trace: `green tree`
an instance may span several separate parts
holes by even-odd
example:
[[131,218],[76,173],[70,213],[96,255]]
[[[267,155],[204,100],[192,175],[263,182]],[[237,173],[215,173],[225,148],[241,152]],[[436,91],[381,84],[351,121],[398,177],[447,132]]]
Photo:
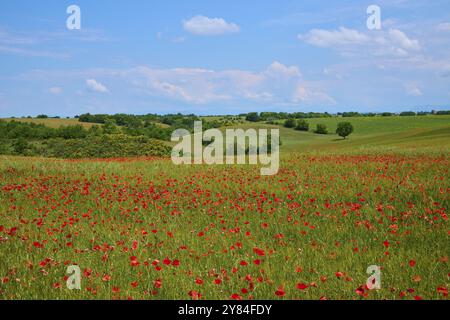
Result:
[[317,126],[315,132],[315,133],[320,134],[328,134],[328,131],[326,125],[322,124],[317,124]]
[[102,131],[100,126],[96,125],[94,125],[88,129],[88,135],[93,136],[97,136],[101,135]]
[[106,118],[105,123],[103,126],[103,130],[105,134],[114,134],[118,132],[118,128],[116,124],[115,120],[111,119],[107,119]]
[[246,116],[246,121],[252,122],[256,122],[260,121],[260,117],[258,113],[254,112],[250,113],[249,112]]
[[297,122],[297,125],[295,129],[301,131],[309,131],[309,123],[305,120],[302,119]]
[[26,150],[30,148],[30,146],[27,141],[23,138],[18,138],[12,145],[13,149],[15,153],[20,155],[24,155]]
[[292,119],[287,119],[284,123],[284,127],[288,128],[292,128],[296,127],[296,123],[295,119],[291,118]]
[[72,125],[70,126],[61,126],[59,129],[59,136],[65,139],[72,139],[85,138],[87,134],[86,128],[85,130],[84,127],[80,125]]
[[340,122],[342,123],[338,123],[338,125],[336,131],[337,134],[345,139],[348,136],[354,131],[353,125],[349,122]]

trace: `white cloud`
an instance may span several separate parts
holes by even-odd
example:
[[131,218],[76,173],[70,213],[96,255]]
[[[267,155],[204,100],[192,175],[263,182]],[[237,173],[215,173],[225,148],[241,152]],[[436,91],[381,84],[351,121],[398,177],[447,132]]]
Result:
[[277,61],[275,61],[269,66],[265,72],[266,75],[270,77],[281,78],[279,77],[287,79],[292,78],[301,77],[300,69],[296,66],[286,66],[282,64]]
[[405,33],[397,29],[390,29],[389,32],[390,41],[392,45],[398,44],[400,47],[406,50],[420,50],[420,45],[418,40],[414,40],[407,37]]
[[295,88],[292,99],[294,103],[311,103],[321,101],[319,102],[325,103],[329,105],[333,105],[337,102],[336,101],[325,93],[317,90],[312,90],[304,85],[300,84]]
[[190,19],[183,21],[183,28],[187,31],[193,34],[198,35],[218,35],[230,33],[236,33],[240,31],[240,27],[236,24],[227,22],[221,18],[210,18],[200,15],[198,15]]
[[55,95],[61,94],[63,91],[63,89],[59,87],[52,87],[48,89],[48,92]]
[[438,30],[443,31],[450,32],[450,22],[446,23],[440,23],[437,27]]
[[342,27],[338,30],[332,30],[314,29],[310,31],[305,35],[299,35],[298,38],[310,44],[321,47],[326,47],[345,46],[349,45],[362,44],[366,43],[369,39],[369,37],[362,33],[356,30],[355,30]]
[[275,61],[264,70],[257,72],[253,72],[241,70],[227,70],[219,71],[203,69],[187,68],[165,69],[153,69],[146,67],[139,67],[127,72],[127,76],[134,85],[140,87],[142,91],[151,95],[160,96],[195,104],[205,104],[213,102],[231,100],[247,100],[276,103],[295,104],[302,102],[322,102],[327,103],[334,101],[315,85],[304,80],[297,66],[287,66]]
[[108,92],[107,88],[95,79],[108,79],[108,82],[123,87],[124,91],[142,96],[150,96],[169,99],[186,103],[198,105],[228,101],[230,105],[245,101],[255,103],[266,103],[281,106],[313,105],[315,102],[325,106],[335,103],[333,99],[326,94],[321,82],[317,81],[311,82],[304,79],[298,66],[288,65],[275,61],[267,67],[259,71],[253,71],[234,69],[218,70],[195,68],[174,68],[166,69],[141,66],[128,69],[99,69],[73,70],[35,70],[24,73],[15,78],[16,80],[62,82],[71,79],[84,79],[89,90],[99,92]]
[[102,84],[98,82],[94,79],[87,79],[86,81],[86,85],[89,90],[95,92],[102,93],[106,93],[110,91]]
[[424,95],[423,94],[418,84],[416,83],[408,83],[404,85],[405,90],[407,95],[416,97],[420,96]]
[[314,29],[303,35],[298,35],[298,39],[314,46],[326,48],[332,48],[340,52],[345,55],[355,56],[356,55],[361,55],[365,56],[369,55],[382,56],[405,57],[410,55],[410,53],[419,51],[421,48],[419,41],[408,37],[403,31],[396,29],[389,29],[389,31],[384,31],[365,33],[352,29],[342,27],[337,30],[330,30]]

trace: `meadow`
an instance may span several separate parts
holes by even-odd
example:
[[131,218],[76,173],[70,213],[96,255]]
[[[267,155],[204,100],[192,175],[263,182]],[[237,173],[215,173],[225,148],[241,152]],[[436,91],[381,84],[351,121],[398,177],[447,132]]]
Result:
[[15,121],[25,123],[43,124],[51,128],[58,128],[61,126],[68,126],[81,125],[86,128],[90,128],[95,124],[87,123],[83,123],[78,121],[78,119],[72,118],[57,118],[59,119],[51,118],[5,118],[0,120],[9,121]]
[[[69,160],[0,156],[0,299],[417,299],[448,299],[450,231],[448,221],[450,168],[450,116],[426,117],[350,118],[356,132],[345,141],[334,135],[323,135],[280,128],[282,142],[280,172],[274,176],[261,176],[257,166],[242,165],[228,166],[176,166],[167,158],[140,158]],[[68,290],[66,268],[76,264],[82,269],[81,290]],[[381,290],[368,290],[366,270],[371,264],[381,267]],[[332,133],[338,119],[309,119],[311,124],[326,123]],[[273,125],[246,123],[238,127],[277,127]]]

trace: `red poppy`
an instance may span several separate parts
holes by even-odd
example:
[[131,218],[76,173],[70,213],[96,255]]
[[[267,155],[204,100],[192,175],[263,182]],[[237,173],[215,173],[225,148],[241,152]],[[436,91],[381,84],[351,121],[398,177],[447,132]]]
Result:
[[242,296],[241,296],[238,294],[235,293],[231,295],[231,299],[234,300],[243,300]]
[[285,291],[283,287],[278,288],[275,292],[275,295],[281,297],[285,295]]
[[176,261],[175,259],[172,263],[172,265],[178,267],[180,265],[180,261],[176,259]]
[[133,256],[131,257],[130,258],[130,264],[132,267],[136,267],[139,266],[139,262],[137,261],[137,257]]
[[308,285],[303,283],[298,283],[297,285],[297,289],[301,290],[305,290],[307,287],[308,289]]
[[162,287],[162,283],[161,279],[158,279],[154,281],[154,287],[156,288],[160,288]]
[[198,291],[191,290],[188,294],[193,300],[197,300],[201,299],[202,296],[201,293],[197,292]]

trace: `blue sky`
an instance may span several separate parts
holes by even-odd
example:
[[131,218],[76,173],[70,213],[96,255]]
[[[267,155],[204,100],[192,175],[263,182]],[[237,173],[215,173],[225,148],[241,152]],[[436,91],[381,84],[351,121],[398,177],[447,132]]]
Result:
[[[84,113],[163,113],[232,114],[254,111],[385,111],[450,109],[450,4],[449,0],[318,1],[258,1],[254,0],[200,1],[105,1],[56,1],[6,0],[0,2],[0,117],[44,114],[66,116]],[[382,30],[369,30],[366,25],[368,5],[376,4],[381,8]],[[67,7],[73,4],[81,8],[81,30],[66,29]]]

